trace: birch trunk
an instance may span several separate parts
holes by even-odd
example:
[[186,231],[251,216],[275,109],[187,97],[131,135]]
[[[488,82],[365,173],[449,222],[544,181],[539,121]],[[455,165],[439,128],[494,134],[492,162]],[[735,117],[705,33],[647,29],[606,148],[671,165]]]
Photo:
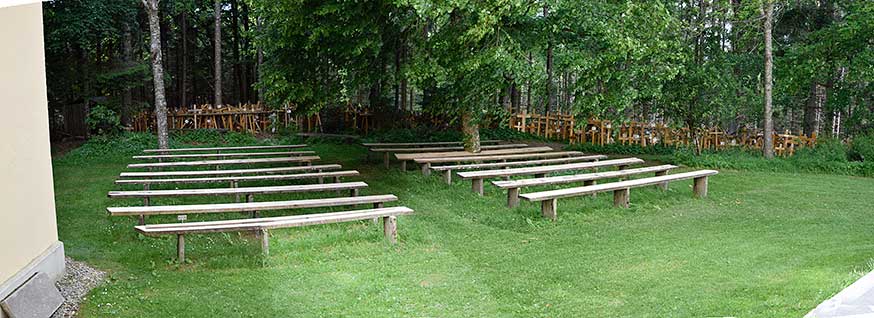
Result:
[[146,9],[148,15],[150,32],[150,47],[155,99],[155,108],[157,123],[158,146],[161,150],[168,148],[168,138],[167,115],[165,92],[163,77],[162,53],[160,33],[160,27],[158,15],[158,8],[159,0],[141,0]]
[[764,83],[764,138],[763,153],[765,157],[770,159],[774,157],[774,149],[773,138],[774,128],[772,116],[772,105],[773,73],[772,42],[773,4],[772,0],[766,0],[763,5],[764,23],[764,62],[765,66]]
[[221,60],[222,56],[221,51],[222,44],[221,39],[221,18],[222,4],[221,0],[216,0],[214,7],[214,19],[215,17],[214,26],[214,64],[215,62],[214,71],[215,71],[214,78],[214,105],[217,107],[222,105],[222,65]]

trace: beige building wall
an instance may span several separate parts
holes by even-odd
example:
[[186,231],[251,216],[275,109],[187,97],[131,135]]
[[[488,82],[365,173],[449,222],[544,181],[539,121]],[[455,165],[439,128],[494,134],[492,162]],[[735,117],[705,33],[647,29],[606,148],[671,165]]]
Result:
[[[57,262],[56,252],[59,248],[57,233],[50,152],[41,3],[37,1],[15,0],[0,0],[0,77],[0,105],[3,121],[0,125],[0,292],[19,281],[29,271],[47,271],[40,268],[42,262]],[[61,256],[61,269],[63,269],[63,260]]]

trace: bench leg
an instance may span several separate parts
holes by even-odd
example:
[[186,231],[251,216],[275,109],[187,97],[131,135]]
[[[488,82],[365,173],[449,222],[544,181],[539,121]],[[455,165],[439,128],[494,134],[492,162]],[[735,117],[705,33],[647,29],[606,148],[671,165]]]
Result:
[[402,160],[401,163],[400,169],[402,172],[406,172],[407,161],[406,160]]
[[[241,202],[241,198],[240,194],[236,194],[235,197],[235,202],[239,203]],[[236,181],[232,181],[231,184],[231,188],[237,188],[238,186],[238,182]]]
[[390,166],[390,155],[388,152],[384,152],[383,155],[384,166],[387,170]]
[[[373,208],[376,209],[384,208],[384,203],[382,202],[375,202],[377,203],[373,203]],[[379,217],[374,217],[372,220],[373,224],[379,224]]]
[[359,189],[350,189],[350,197],[354,197],[358,196]]
[[693,178],[694,185],[693,183],[693,189],[695,197],[702,198],[703,198],[707,196],[708,188],[708,179],[706,176],[704,177]]
[[514,208],[518,206],[519,204],[519,200],[520,188],[508,188],[507,204],[508,208]]
[[[597,183],[597,181],[595,180],[586,180],[588,181],[584,181],[584,186],[589,186],[596,185]],[[597,197],[597,193],[592,193],[592,198]]]
[[[318,177],[318,184],[324,184],[325,180],[324,181],[324,177]],[[317,172],[318,173],[322,173],[323,171],[322,169],[318,169]]]
[[422,174],[425,176],[430,176],[431,172],[430,168],[432,164],[428,163],[422,163],[421,166]]
[[[254,194],[248,194],[246,197],[246,202],[254,202]],[[258,218],[259,216],[259,212],[257,211],[252,211],[251,213],[251,217],[254,218]]]
[[178,234],[177,237],[177,258],[178,262],[183,263],[185,260],[185,239],[183,234]]
[[622,189],[614,190],[614,206],[617,207],[628,208],[629,206],[630,189],[626,188],[627,189]]
[[541,201],[541,208],[542,216],[551,220],[554,221],[557,219],[557,199],[551,199],[547,200]]
[[537,178],[544,178],[546,174],[542,173],[537,173],[539,174],[534,174],[534,177]]
[[477,179],[472,179],[472,190],[473,192],[479,194],[477,195],[483,196],[484,194],[484,189],[483,182],[484,180],[480,178],[475,178]]
[[451,185],[452,183],[452,170],[446,170],[445,172],[444,170],[443,178],[446,184]]
[[262,255],[264,256],[268,256],[269,254],[269,234],[267,229],[260,229],[259,232],[260,232],[261,246]]
[[146,224],[146,220],[145,215],[139,215],[138,220],[139,225],[144,225]]
[[396,216],[387,216],[383,217],[384,229],[384,234],[386,239],[392,244],[397,243],[397,225]]
[[[666,191],[668,190],[668,186],[669,182],[665,182],[658,184],[658,187],[663,190]],[[655,173],[655,176],[666,176],[668,173],[668,171],[660,171]]]

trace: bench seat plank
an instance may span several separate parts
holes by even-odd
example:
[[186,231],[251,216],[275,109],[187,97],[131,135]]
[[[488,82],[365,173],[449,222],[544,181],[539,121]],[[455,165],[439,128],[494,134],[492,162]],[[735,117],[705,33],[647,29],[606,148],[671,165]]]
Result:
[[188,234],[233,231],[237,232],[264,229],[272,229],[286,227],[296,227],[300,226],[372,219],[376,217],[393,216],[410,214],[414,211],[406,207],[391,207],[385,208],[338,212],[277,217],[217,221],[146,225],[134,226],[139,233],[150,236],[174,234]]
[[260,174],[267,174],[291,172],[306,171],[333,170],[343,168],[338,164],[327,164],[325,165],[295,166],[289,167],[266,168],[246,169],[220,170],[207,170],[185,171],[167,171],[145,172],[122,172],[119,177],[123,178],[140,177],[144,178],[157,177],[173,177],[196,176],[210,176],[233,175]]
[[580,174],[548,177],[505,181],[492,181],[492,184],[502,189],[516,188],[536,186],[561,184],[620,177],[653,172],[659,172],[677,168],[677,166],[671,165],[661,165],[631,169]]
[[[368,147],[425,147],[444,146],[459,145],[463,145],[463,142],[401,142],[399,143],[362,143],[363,146]],[[479,144],[495,144],[501,142],[503,140],[482,140]]]
[[481,156],[493,155],[510,154],[529,153],[546,152],[554,150],[550,147],[527,147],[523,148],[491,150],[482,151],[479,153],[474,153],[465,151],[447,152],[420,153],[410,154],[396,154],[395,157],[399,160],[411,160],[429,158],[454,157]]
[[182,152],[211,151],[228,151],[241,150],[286,149],[290,149],[307,147],[307,144],[299,144],[295,145],[277,145],[255,146],[224,147],[205,147],[183,148],[155,149],[147,149],[142,151],[148,153],[152,153],[156,152],[159,153]]
[[209,160],[197,161],[187,161],[167,162],[151,163],[129,164],[126,166],[129,168],[151,168],[174,167],[207,166],[225,165],[248,164],[284,163],[304,162],[310,162],[321,159],[319,156],[296,156],[294,157],[262,158],[248,159]]
[[[583,162],[606,159],[608,156],[600,155],[590,155],[588,156],[582,156],[546,159],[541,159],[518,161],[497,162],[489,163],[465,164],[435,166],[431,166],[430,169],[435,171],[458,170],[464,170],[506,167],[535,165],[559,163]],[[526,158],[530,155],[509,155],[505,156],[496,156],[498,160],[504,160]],[[566,152],[544,153],[542,154],[556,154],[556,156],[565,156],[581,154],[575,151],[570,151]],[[473,160],[483,160],[473,157],[456,157],[447,160],[459,158],[464,161]],[[487,157],[485,161],[491,161]]]
[[576,156],[582,156],[584,153],[577,151],[553,151],[551,152],[545,152],[499,155],[473,156],[453,157],[428,158],[416,159],[414,161],[420,164],[453,163],[474,162],[500,161],[505,160],[534,159],[543,159]]
[[246,176],[233,176],[206,178],[183,178],[161,179],[120,179],[115,181],[116,184],[153,184],[176,183],[213,183],[230,182],[253,181],[299,180],[304,179],[327,178],[334,178],[354,176],[358,176],[360,172],[353,170],[345,170],[343,171],[319,172],[315,173],[283,174]]
[[[431,147],[409,148],[373,148],[369,151],[376,152],[406,153],[415,153],[436,152],[458,150],[464,150],[464,146],[450,146],[446,147]],[[501,144],[499,145],[489,145],[481,146],[481,149],[487,150],[508,149],[524,147],[529,146],[526,144]]]
[[696,171],[645,178],[630,180],[587,186],[530,193],[519,195],[529,201],[540,201],[571,197],[602,192],[661,184],[665,182],[687,179],[705,177],[718,174],[717,170],[700,170]]
[[259,187],[219,188],[211,189],[194,189],[160,190],[128,191],[112,191],[108,192],[108,197],[113,198],[131,198],[154,197],[172,197],[213,195],[266,194],[289,193],[311,192],[324,191],[337,191],[367,188],[368,184],[364,182],[346,182],[344,183],[312,184],[302,185],[273,186]]
[[157,206],[115,207],[107,207],[108,213],[112,216],[164,215],[192,214],[215,213],[242,212],[251,212],[271,210],[300,209],[304,208],[327,207],[391,202],[399,199],[393,195],[372,195],[370,196],[344,197],[282,201],[234,203]]
[[194,154],[180,154],[158,155],[139,155],[131,157],[134,159],[173,159],[196,158],[212,158],[217,157],[221,158],[240,157],[276,156],[291,156],[314,155],[316,151],[284,151],[280,152],[267,152],[245,153],[216,153]]
[[542,174],[558,172],[587,169],[602,167],[630,165],[643,163],[643,160],[636,158],[625,158],[623,159],[617,159],[594,162],[576,163],[567,164],[517,168],[462,172],[457,174],[463,179],[476,179],[491,178],[512,176],[527,175]]

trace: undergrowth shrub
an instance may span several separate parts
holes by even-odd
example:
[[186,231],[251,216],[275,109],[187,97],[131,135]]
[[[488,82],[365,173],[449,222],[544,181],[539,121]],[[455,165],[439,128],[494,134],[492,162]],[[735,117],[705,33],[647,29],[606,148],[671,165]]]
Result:
[[78,148],[72,150],[59,159],[63,162],[79,162],[98,158],[125,157],[129,158],[134,155],[141,154],[143,149],[154,148],[157,144],[157,137],[149,133],[131,132],[126,132],[115,135],[105,135],[93,136]]
[[853,139],[852,144],[852,151],[861,161],[874,163],[874,133],[870,133],[858,136]]
[[96,105],[90,109],[85,119],[85,122],[88,126],[90,133],[97,135],[110,135],[120,133],[123,129],[123,125],[121,124],[120,117],[115,111],[103,105]]

